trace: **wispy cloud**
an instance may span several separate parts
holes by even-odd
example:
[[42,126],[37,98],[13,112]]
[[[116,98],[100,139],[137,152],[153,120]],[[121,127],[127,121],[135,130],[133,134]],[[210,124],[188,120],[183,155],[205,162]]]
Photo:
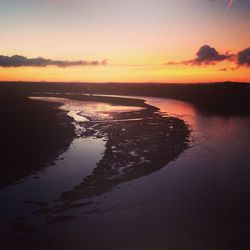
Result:
[[98,61],[91,61],[81,60],[77,61],[59,60],[46,59],[41,57],[33,58],[28,58],[24,56],[16,55],[12,56],[8,56],[0,55],[0,67],[39,67],[54,66],[62,68],[77,66],[93,66],[106,65],[107,61],[106,60]]

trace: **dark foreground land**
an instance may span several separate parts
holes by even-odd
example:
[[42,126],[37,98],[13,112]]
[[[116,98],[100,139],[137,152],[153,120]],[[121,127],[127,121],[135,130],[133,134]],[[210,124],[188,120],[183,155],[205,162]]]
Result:
[[[152,106],[145,104],[144,101],[135,99],[110,97],[98,97],[99,101],[122,105],[136,105],[144,108],[140,110],[118,113],[110,113],[111,118],[105,119],[88,116],[89,122],[84,122],[85,131],[82,137],[106,138],[106,149],[101,159],[91,174],[78,183],[70,190],[62,192],[59,198],[53,202],[52,206],[47,205],[35,211],[29,216],[15,222],[13,230],[22,233],[26,233],[26,229],[36,228],[37,224],[37,218],[45,224],[57,224],[66,223],[76,218],[76,216],[71,214],[72,210],[76,208],[82,208],[91,204],[90,199],[108,192],[118,185],[150,174],[162,168],[171,161],[175,160],[182,152],[188,148],[190,131],[188,127],[183,120],[174,117],[162,116],[158,109]],[[79,95],[71,96],[72,99],[91,100],[96,100],[97,97],[93,97]]]
[[0,85],[0,90],[19,92],[29,94],[34,92],[67,93],[84,93],[114,95],[146,96],[157,97],[170,98],[189,102],[193,104],[202,112],[209,114],[217,114],[229,116],[232,115],[250,115],[250,103],[249,99],[250,95],[250,83],[236,83],[230,82],[199,84],[171,84],[149,83],[48,83],[44,82],[40,83],[10,82],[2,82]]
[[[58,214],[75,206],[82,206],[82,204],[74,203],[77,201],[94,197],[112,190],[112,188],[121,183],[130,181],[154,172],[160,169],[170,162],[176,159],[184,150],[188,148],[190,130],[183,120],[177,118],[162,116],[155,107],[148,105],[143,102],[141,105],[144,109],[137,111],[118,113],[111,113],[112,119],[106,120],[96,120],[91,117],[87,117],[90,121],[85,124],[86,131],[83,136],[88,137],[107,137],[106,149],[103,158],[98,163],[92,174],[88,176],[79,184],[69,191],[63,192],[57,202],[56,208],[51,210],[46,211],[49,221],[51,220],[51,213],[53,219]],[[129,103],[134,99],[125,99]],[[138,104],[142,101],[138,100]],[[119,99],[113,98],[117,101]]]
[[[55,104],[33,101],[26,98],[31,95],[46,96],[68,97],[81,100],[109,102],[115,105],[139,106],[148,108],[143,101],[129,98],[124,99],[118,98],[102,97],[98,97],[93,94],[131,95],[173,98],[193,103],[201,112],[209,114],[218,113],[224,115],[250,115],[250,84],[244,83],[190,84],[185,85],[181,84],[157,84],[143,83],[139,84],[131,83],[108,83],[104,84],[90,83],[46,83],[2,82],[0,85],[1,145],[2,162],[0,172],[0,186],[10,183],[40,169],[47,163],[49,159],[53,160],[57,154],[66,149],[74,137],[73,125],[70,123],[71,119],[63,111],[58,109],[58,105]],[[83,96],[86,92],[89,96]]]
[[74,136],[74,128],[69,117],[68,117],[64,111],[57,109],[58,105],[49,103],[33,101],[22,95],[7,93],[0,93],[0,114],[1,120],[0,124],[1,138],[1,149],[0,186],[7,184],[9,184],[37,171],[44,167],[48,161],[52,161],[58,153],[60,153],[68,147]]
[[[175,160],[189,145],[190,130],[183,120],[176,118],[162,115],[157,108],[147,104],[141,99],[80,95],[71,95],[70,99],[105,102],[115,105],[135,106],[143,108],[137,111],[117,112],[110,112],[108,119],[88,116],[88,122],[79,123],[86,129],[82,136],[88,138],[106,138],[106,148],[102,158],[97,164],[92,173],[68,191],[63,190],[60,196],[51,204],[45,202],[25,201],[25,204],[34,204],[40,207],[13,222],[10,230],[26,237],[36,229],[39,221],[48,225],[66,223],[77,217],[70,214],[72,209],[84,207],[91,204],[90,199],[110,191],[121,183],[130,181],[152,173],[162,168],[171,161]],[[1,114],[4,118],[0,125],[0,129],[4,132],[1,137],[2,146],[1,150],[2,158],[4,163],[1,167],[1,177],[0,182],[1,186],[11,183],[31,174],[34,174],[57,156],[59,152],[65,150],[74,137],[74,128],[71,124],[71,120],[63,111],[58,109],[58,105],[30,99],[22,95],[12,95],[1,92]],[[70,96],[61,94],[55,96],[64,98]],[[18,242],[13,242],[13,247],[18,247]]]
[[[91,121],[82,125],[86,128],[85,137],[98,135],[102,137],[107,137],[106,151],[103,158],[91,176],[80,185],[80,193],[75,190],[62,196],[72,199],[77,199],[78,194],[81,193],[80,198],[91,197],[107,191],[121,182],[128,181],[146,175],[159,169],[175,158],[188,147],[189,128],[182,120],[171,117],[163,117],[158,111],[158,109],[145,103],[144,101],[139,99],[84,95],[80,94],[68,95],[62,93],[55,96],[58,97],[80,100],[111,103],[113,105],[135,106],[144,108],[140,111],[133,111],[122,113],[112,114],[112,120],[95,121],[92,116],[87,118]],[[23,94],[13,94],[2,92],[0,97],[1,114],[2,120],[0,127],[2,132],[1,141],[1,151],[3,164],[0,171],[0,185],[4,185],[18,180],[30,174],[34,174],[48,163],[56,158],[58,154],[67,148],[74,137],[74,129],[71,118],[68,117],[64,111],[58,109],[59,105],[30,99]],[[46,96],[54,96],[56,95],[46,93],[33,94],[31,95]]]
[[178,99],[192,103],[202,112],[209,114],[213,114],[218,113],[222,115],[250,115],[250,84],[244,83],[190,84],[157,84],[143,83],[139,84],[131,83],[107,83],[103,84],[91,83],[42,83],[8,82],[2,82],[0,85],[1,145],[2,162],[0,172],[0,186],[10,183],[30,174],[40,169],[47,163],[49,159],[53,160],[57,154],[66,149],[74,137],[73,125],[69,122],[73,121],[68,117],[64,111],[58,109],[59,105],[50,103],[39,102],[35,102],[27,98],[29,96],[47,96],[68,97],[80,100],[109,102],[115,105],[139,106],[148,108],[142,100],[128,98],[124,99],[118,98],[102,97],[98,97],[93,94],[131,95],[161,97]]

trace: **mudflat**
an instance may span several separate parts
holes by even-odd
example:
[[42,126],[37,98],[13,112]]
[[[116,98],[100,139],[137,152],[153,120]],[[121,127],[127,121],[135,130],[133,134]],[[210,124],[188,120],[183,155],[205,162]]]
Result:
[[65,151],[70,144],[74,136],[74,128],[71,123],[72,119],[68,117],[65,111],[58,109],[59,104],[34,101],[30,100],[26,95],[0,93],[0,112],[1,120],[0,124],[1,136],[1,149],[0,187],[1,186],[12,183],[26,176],[34,173],[46,166],[47,163],[53,161],[57,155]]

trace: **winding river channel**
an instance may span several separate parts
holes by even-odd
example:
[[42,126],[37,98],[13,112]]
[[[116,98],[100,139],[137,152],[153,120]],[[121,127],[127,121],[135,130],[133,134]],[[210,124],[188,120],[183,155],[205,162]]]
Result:
[[[18,240],[20,249],[52,249],[121,250],[125,249],[138,250],[183,250],[238,249],[233,247],[247,242],[250,231],[250,117],[227,117],[216,115],[207,115],[202,113],[191,104],[175,100],[147,97],[143,97],[148,104],[158,107],[165,114],[183,119],[191,127],[190,147],[183,152],[176,160],[172,161],[163,168],[143,177],[119,184],[113,189],[96,197],[84,200],[84,206],[74,207],[61,216],[65,219],[60,223],[42,224],[41,214],[36,215],[36,211],[43,209],[53,204],[61,193],[71,189],[91,173],[103,156],[107,139],[103,136],[95,137],[82,137],[81,133],[85,130],[83,124],[89,115],[108,119],[108,112],[137,111],[139,107],[112,106],[108,104],[57,98],[42,98],[47,101],[60,102],[62,106],[74,120],[77,135],[67,150],[59,156],[55,162],[35,175],[29,176],[14,185],[7,186],[0,189],[0,215],[1,225],[0,232],[6,242],[6,249],[14,249],[13,242]],[[35,229],[27,227],[21,232],[12,231],[13,221],[26,219],[36,225]]]

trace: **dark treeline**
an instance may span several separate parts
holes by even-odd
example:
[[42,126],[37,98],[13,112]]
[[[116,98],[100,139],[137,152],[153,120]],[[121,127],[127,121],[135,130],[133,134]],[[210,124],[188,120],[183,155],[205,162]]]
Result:
[[146,96],[170,98],[176,99],[189,102],[193,104],[202,111],[208,113],[218,113],[227,115],[250,114],[250,83],[235,83],[231,82],[199,84],[171,84],[149,83],[55,83],[41,82],[37,83],[33,82],[9,82],[7,83],[0,83],[0,91],[15,92],[15,93],[20,92],[27,94],[32,94],[32,92],[71,93],[103,94],[116,95],[125,95]]

